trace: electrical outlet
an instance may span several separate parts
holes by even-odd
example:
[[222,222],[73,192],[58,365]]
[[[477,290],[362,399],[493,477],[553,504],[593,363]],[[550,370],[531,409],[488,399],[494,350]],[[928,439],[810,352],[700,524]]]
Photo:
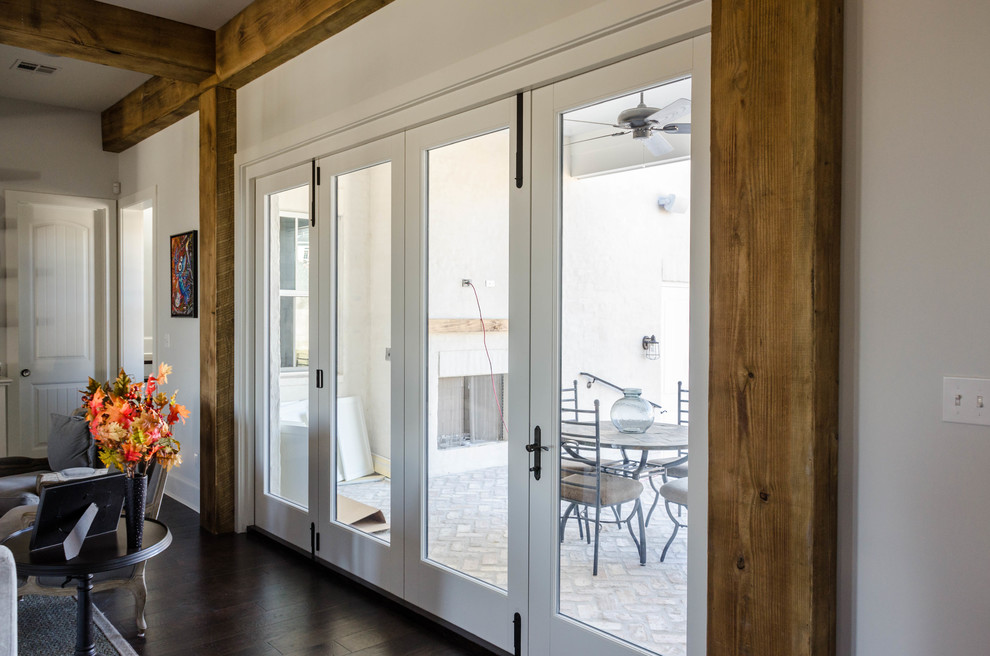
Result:
[[464,287],[470,287],[472,282],[471,279],[462,279],[461,282],[461,286]]
[[984,407],[984,400],[990,393],[990,379],[977,378],[943,377],[943,421],[950,422],[983,425],[990,425],[990,408]]

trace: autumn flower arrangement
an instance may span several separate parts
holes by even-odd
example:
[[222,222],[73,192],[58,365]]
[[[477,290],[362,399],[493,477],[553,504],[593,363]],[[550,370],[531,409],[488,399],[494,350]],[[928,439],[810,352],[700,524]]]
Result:
[[105,465],[117,467],[129,477],[146,475],[150,464],[156,461],[167,470],[181,463],[180,443],[172,437],[172,427],[180,418],[184,423],[190,412],[183,406],[175,402],[176,394],[169,396],[157,390],[159,384],[165,384],[172,368],[162,362],[156,374],[149,377],[147,383],[133,382],[122,368],[115,381],[101,383],[91,378],[83,397],[91,432],[98,446],[100,459]]

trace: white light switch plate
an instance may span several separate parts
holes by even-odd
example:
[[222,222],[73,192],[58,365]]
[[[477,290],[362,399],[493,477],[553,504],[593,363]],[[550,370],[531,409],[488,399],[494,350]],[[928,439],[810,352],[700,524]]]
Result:
[[961,423],[983,425],[990,425],[990,379],[978,378],[943,377],[943,421]]

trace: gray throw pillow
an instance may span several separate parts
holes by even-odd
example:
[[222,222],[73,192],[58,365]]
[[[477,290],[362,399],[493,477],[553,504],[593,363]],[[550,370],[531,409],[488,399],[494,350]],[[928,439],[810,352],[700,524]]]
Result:
[[78,416],[70,417],[53,413],[51,417],[51,428],[47,446],[49,465],[53,471],[59,471],[73,467],[94,467],[95,451],[93,439],[89,431],[89,425],[84,416]]

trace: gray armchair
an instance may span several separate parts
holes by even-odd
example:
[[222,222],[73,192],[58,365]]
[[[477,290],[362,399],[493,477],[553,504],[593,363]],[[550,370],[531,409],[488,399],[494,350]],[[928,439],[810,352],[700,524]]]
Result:
[[0,545],[0,654],[8,654],[12,656],[17,656],[17,583],[15,563],[12,554],[7,547]]
[[13,508],[24,505],[37,504],[38,477],[42,474],[74,467],[98,467],[95,445],[89,432],[88,424],[78,410],[73,416],[51,414],[51,429],[49,433],[47,458],[31,458],[16,456],[0,458],[0,516]]

